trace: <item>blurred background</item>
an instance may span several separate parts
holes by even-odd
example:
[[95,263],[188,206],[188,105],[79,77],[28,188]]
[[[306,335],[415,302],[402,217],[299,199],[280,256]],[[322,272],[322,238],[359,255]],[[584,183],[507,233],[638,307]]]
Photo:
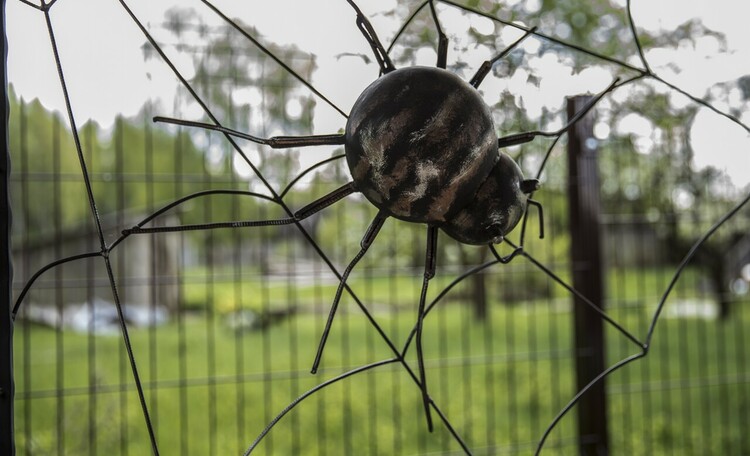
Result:
[[[207,190],[225,189],[263,195],[221,194],[190,199],[154,219],[148,227],[286,217],[281,203],[295,210],[351,180],[344,161],[338,158],[306,172],[312,165],[344,153],[338,145],[280,151],[238,139],[238,151],[219,133],[152,122],[154,115],[210,122],[196,98],[200,97],[224,126],[261,137],[338,133],[356,97],[379,75],[378,65],[355,23],[356,14],[345,1],[213,2],[247,37],[204,2],[125,1],[195,94],[186,89],[119,2],[60,1],[48,12],[77,128],[71,128],[44,13],[16,0],[7,4],[15,298],[38,269],[58,259],[100,249],[97,223],[90,210],[75,139],[79,140],[106,245],[116,242],[121,233],[176,199]],[[392,351],[345,292],[318,375],[308,373],[338,282],[309,239],[293,226],[131,235],[109,255],[161,454],[240,454],[284,407],[310,388],[345,371],[393,356]],[[663,293],[686,252],[709,227],[750,192],[750,136],[746,128],[692,100],[663,80],[750,125],[750,36],[737,2],[663,2],[634,2],[632,15],[652,71],[664,79],[644,78],[614,90],[599,102],[587,145],[598,150],[599,184],[581,189],[600,198],[602,309],[637,338],[643,341]],[[506,150],[530,178],[540,174],[542,186],[534,198],[544,205],[545,239],[538,239],[538,215],[531,210],[525,248],[538,263],[522,258],[475,273],[450,290],[425,320],[424,342],[430,394],[475,454],[532,454],[546,428],[576,393],[576,334],[573,295],[545,270],[572,284],[570,197],[566,137],[557,142],[545,137]],[[607,377],[602,405],[611,454],[750,454],[750,351],[745,333],[750,326],[750,212],[744,208],[702,246],[677,283],[657,324],[650,354]],[[150,444],[120,331],[110,280],[99,256],[68,263],[45,272],[24,297],[15,325],[16,435],[18,454],[97,455],[149,454]],[[441,26],[449,38],[448,69],[468,81],[481,65],[523,35],[491,16],[533,27],[552,39],[530,37],[495,66],[480,87],[501,136],[529,130],[554,131],[566,124],[565,97],[603,91],[615,77],[633,78],[641,64],[623,1],[483,1],[435,2]],[[460,445],[439,422],[431,435],[426,429],[420,391],[400,365],[387,365],[352,377],[314,394],[281,421],[256,450],[260,454],[463,454]],[[425,226],[389,219],[369,252],[352,273],[348,283],[390,339],[401,347],[415,324],[424,264]],[[390,53],[396,66],[436,66],[437,31],[428,7],[419,1],[357,1],[387,48],[409,17],[418,10]],[[376,209],[354,194],[303,222],[304,229],[340,272],[352,260]],[[493,258],[487,248],[462,245],[443,235],[439,236],[438,271],[428,295],[432,300],[460,274]],[[581,440],[574,408],[549,435],[543,454],[578,454]],[[603,347],[607,366],[640,351],[622,332],[604,322]]]

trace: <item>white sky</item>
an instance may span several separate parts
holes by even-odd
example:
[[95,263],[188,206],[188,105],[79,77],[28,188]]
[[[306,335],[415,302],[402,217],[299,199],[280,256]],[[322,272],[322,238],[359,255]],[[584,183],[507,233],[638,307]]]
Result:
[[[51,16],[76,117],[79,124],[93,118],[107,127],[118,113],[134,115],[147,99],[160,99],[171,108],[176,81],[166,66],[154,60],[145,65],[140,46],[144,38],[117,1],[89,0],[59,0],[53,7]],[[342,54],[372,54],[355,24],[353,11],[345,0],[286,0],[237,2],[216,0],[215,4],[230,17],[238,17],[261,30],[263,42],[292,45],[316,55],[317,70],[311,82],[346,112],[363,89],[376,78],[378,70],[374,62],[367,64],[359,57],[336,57]],[[712,38],[701,39],[695,47],[685,46],[677,50],[653,50],[646,53],[653,69],[664,78],[697,96],[703,96],[715,84],[733,80],[750,73],[750,29],[747,24],[750,13],[750,2],[739,0],[633,0],[633,15],[639,27],[652,33],[671,29],[693,17],[699,17],[706,26],[726,35],[729,53],[717,53],[718,43]],[[8,76],[18,94],[27,99],[38,98],[50,109],[65,110],[43,14],[15,0],[9,0],[6,14],[9,45]],[[490,103],[504,90],[524,94],[526,108],[532,117],[544,108],[560,111],[565,96],[601,90],[612,80],[605,70],[592,68],[577,74],[563,71],[554,54],[531,61],[533,72],[542,78],[540,88],[528,86],[523,70],[509,80],[487,79],[481,88]],[[697,167],[711,165],[726,170],[737,186],[750,185],[750,135],[740,127],[703,108],[698,115],[691,134]],[[396,0],[358,0],[358,4],[372,22],[382,41],[388,42],[400,25],[397,19],[378,13],[395,7]],[[454,8],[437,5],[445,30],[486,29],[488,21],[459,15]],[[173,3],[162,0],[135,0],[128,3],[143,23],[163,23],[164,11]],[[652,136],[649,122],[636,115],[608,128],[631,132],[642,137],[638,144],[646,151],[658,138]],[[315,133],[333,133],[344,127],[345,119],[319,101],[315,119]],[[725,102],[716,104],[720,109],[743,108],[737,92]],[[434,66],[434,51],[419,53],[419,61]],[[473,70],[490,55],[467,55]],[[198,0],[182,0],[179,5],[207,10]],[[510,30],[499,38],[506,43],[515,39],[519,33]],[[750,115],[746,103],[740,119],[750,125]],[[175,61],[179,68],[189,74],[189,61]],[[682,95],[673,95],[673,102],[678,105],[688,102]],[[539,43],[531,38],[523,44],[531,51]],[[528,1],[525,8],[538,8],[538,1]],[[632,64],[640,65],[633,46]],[[618,91],[612,96],[627,97],[627,91]],[[612,0],[613,4],[624,7],[625,0]]]

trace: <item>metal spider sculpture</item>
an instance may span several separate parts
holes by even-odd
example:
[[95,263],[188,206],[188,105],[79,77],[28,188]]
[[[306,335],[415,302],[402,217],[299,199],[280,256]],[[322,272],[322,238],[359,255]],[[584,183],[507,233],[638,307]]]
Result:
[[[425,0],[416,12],[429,4],[439,37],[437,67],[415,67],[396,69],[374,30],[353,0],[347,0],[356,12],[356,23],[370,46],[380,68],[381,76],[362,92],[351,111],[343,134],[261,138],[224,128],[168,58],[124,0],[119,1],[125,11],[215,124],[160,117],[153,120],[213,130],[275,148],[288,148],[322,145],[343,145],[353,181],[293,213],[282,203],[289,216],[283,219],[213,223],[188,226],[144,227],[158,215],[192,198],[209,194],[249,193],[226,190],[201,192],[181,198],[153,213],[110,244],[105,241],[76,126],[49,13],[55,0],[38,5],[22,0],[27,4],[44,12],[64,97],[93,217],[97,223],[101,249],[57,259],[35,272],[18,296],[11,317],[16,316],[27,292],[44,272],[63,264],[86,258],[102,258],[108,274],[123,337],[154,454],[159,452],[108,255],[131,234],[218,228],[295,224],[358,191],[379,210],[363,237],[360,250],[341,275],[331,266],[340,280],[311,370],[317,372],[337,308],[351,271],[364,256],[388,217],[427,225],[426,258],[417,321],[402,351],[398,350],[370,317],[371,322],[394,352],[396,357],[355,368],[320,384],[295,400],[270,422],[244,454],[250,454],[269,431],[289,410],[323,387],[366,370],[396,362],[401,363],[420,389],[428,426],[432,430],[431,406],[468,455],[470,451],[429,396],[422,349],[422,324],[426,314],[448,287],[425,309],[429,281],[435,274],[438,230],[442,231],[462,243],[488,245],[498,263],[507,263],[521,253],[639,347],[639,352],[615,363],[592,380],[556,416],[539,441],[535,454],[539,454],[549,433],[590,387],[616,370],[648,354],[656,324],[673,287],[698,248],[750,201],[748,194],[698,239],[677,268],[653,315],[645,339],[639,339],[522,250],[529,204],[539,209],[540,237],[543,237],[542,205],[530,198],[539,187],[538,179],[525,179],[516,163],[500,149],[529,142],[538,136],[560,138],[606,94],[615,88],[645,77],[657,81],[749,130],[743,122],[660,78],[648,65],[627,3],[628,22],[642,63],[642,69],[567,43],[559,43],[638,73],[620,84],[617,79],[579,111],[563,128],[554,132],[531,131],[498,137],[487,105],[476,91],[495,63],[531,34],[553,39],[532,29],[495,57],[483,63],[468,83],[446,70],[448,40],[438,22],[433,0]],[[514,250],[504,258],[493,248],[521,222],[520,244],[506,241]],[[416,344],[419,378],[404,359],[413,338]],[[202,2],[230,23],[229,19],[206,0]],[[281,204],[285,192],[269,199]],[[470,270],[464,278],[491,263]],[[370,316],[352,292],[366,315]]]
[[[363,91],[352,107],[343,133],[329,135],[257,137],[216,125],[156,116],[154,121],[219,131],[260,144],[280,149],[324,145],[343,145],[352,181],[298,210],[290,218],[244,222],[238,222],[235,226],[257,226],[295,224],[356,192],[363,194],[379,211],[363,236],[359,253],[351,260],[342,275],[317,350],[311,372],[317,372],[339,303],[348,278],[354,267],[365,255],[388,217],[427,225],[427,239],[424,275],[415,329],[419,381],[428,429],[433,430],[422,345],[422,331],[428,285],[435,274],[438,231],[442,231],[461,243],[475,245],[499,244],[518,225],[531,204],[539,210],[540,238],[544,237],[542,205],[530,197],[540,186],[539,179],[525,179],[518,165],[500,149],[532,141],[537,136],[558,137],[569,129],[593,107],[601,97],[616,85],[617,80],[592,100],[561,129],[553,132],[531,131],[498,137],[489,107],[477,90],[496,62],[505,56],[536,30],[532,28],[491,60],[485,61],[468,83],[446,69],[448,40],[436,20],[440,40],[436,67],[395,67],[369,21],[352,0],[347,0],[357,14],[356,23],[370,46],[380,68],[381,76]],[[504,258],[492,250],[499,262],[506,264],[523,251],[524,224],[520,244]],[[161,230],[135,227],[124,234]]]

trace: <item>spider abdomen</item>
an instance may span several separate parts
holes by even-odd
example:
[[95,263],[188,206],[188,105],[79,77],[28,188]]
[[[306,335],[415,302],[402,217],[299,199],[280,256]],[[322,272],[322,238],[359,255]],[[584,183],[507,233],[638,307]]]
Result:
[[468,204],[498,159],[497,137],[489,108],[475,89],[455,75],[443,69],[423,67],[410,67],[393,71],[379,78],[363,92],[353,106],[346,128],[346,159],[357,188],[378,208],[397,218],[409,221],[434,224],[444,222]]

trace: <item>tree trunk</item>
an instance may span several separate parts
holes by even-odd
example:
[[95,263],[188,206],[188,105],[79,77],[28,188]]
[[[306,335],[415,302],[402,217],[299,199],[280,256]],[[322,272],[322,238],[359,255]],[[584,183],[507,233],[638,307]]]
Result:
[[726,278],[724,263],[719,258],[719,261],[713,261],[708,274],[711,282],[713,292],[717,303],[719,307],[719,318],[723,323],[729,319],[731,311],[731,303],[729,297],[729,290],[727,290],[725,276]]
[[[489,306],[487,294],[487,286],[486,275],[482,272],[469,276],[467,283],[469,284],[468,296],[474,315],[475,321],[483,322],[487,320],[489,312]],[[460,246],[461,261],[465,265],[470,265],[481,264],[487,260],[487,249],[481,249],[476,254],[472,254],[475,250]]]

